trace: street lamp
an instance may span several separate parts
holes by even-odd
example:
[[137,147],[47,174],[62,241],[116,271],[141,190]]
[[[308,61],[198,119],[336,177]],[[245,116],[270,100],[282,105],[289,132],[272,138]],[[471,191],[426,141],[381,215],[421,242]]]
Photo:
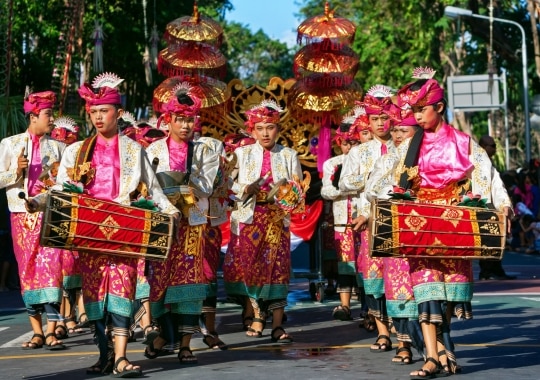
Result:
[[[491,17],[475,14],[470,10],[451,6],[446,6],[444,12],[445,16],[451,18],[466,17],[470,17],[494,21],[511,24],[516,26],[520,29],[522,36],[522,42],[521,53],[522,51],[523,91],[524,110],[525,118],[525,127],[526,161],[528,165],[531,159],[530,123],[529,112],[528,83],[527,64],[527,52],[526,47],[525,32],[522,26],[518,23],[514,21],[498,18]],[[507,140],[508,136],[506,136]]]

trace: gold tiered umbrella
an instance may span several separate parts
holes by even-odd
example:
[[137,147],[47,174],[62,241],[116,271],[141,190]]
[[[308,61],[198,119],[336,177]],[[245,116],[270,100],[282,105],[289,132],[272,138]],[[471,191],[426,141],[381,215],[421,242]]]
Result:
[[230,91],[225,83],[216,79],[202,76],[196,77],[175,76],[166,79],[156,87],[153,93],[153,107],[156,112],[161,112],[161,108],[171,97],[173,88],[180,83],[187,82],[192,86],[192,90],[194,94],[201,99],[202,104],[202,108],[210,108],[222,104],[228,100],[230,96]]
[[288,98],[291,103],[289,106],[294,117],[305,122],[311,122],[315,121],[320,123],[324,118],[328,118],[335,123],[338,123],[341,117],[340,111],[348,108],[356,100],[361,99],[362,95],[362,89],[358,82],[354,81],[347,85],[342,87],[316,87],[310,86],[302,81],[297,81],[291,88],[288,93]]
[[359,66],[359,58],[352,48],[345,46],[338,50],[329,48],[329,43],[321,42],[306,45],[297,52],[294,60],[293,71],[297,79],[302,78],[314,73],[341,73],[344,77],[353,78],[357,71]]
[[354,41],[356,27],[354,23],[344,18],[335,16],[327,0],[324,10],[324,14],[310,18],[301,23],[297,30],[297,42],[301,45],[303,41],[307,45],[295,55],[293,69],[298,80],[288,93],[288,106],[293,116],[304,122],[318,124],[318,135],[316,148],[318,169],[321,173],[323,164],[331,155],[331,126],[340,122],[341,113],[352,107],[354,100],[361,98],[361,88],[353,79],[358,69],[358,58],[349,46]]
[[195,2],[193,14],[192,16],[184,16],[172,21],[167,24],[163,38],[170,44],[189,41],[206,42],[214,45],[217,47],[221,46],[223,33],[223,29],[219,23],[210,18],[200,14],[198,10],[197,2]]
[[325,2],[324,14],[312,17],[301,23],[297,30],[297,40],[298,44],[302,44],[302,39],[307,43],[317,42],[323,40],[327,40],[339,44],[343,44],[347,45],[351,44],[354,40],[356,29],[355,24],[346,18],[338,17],[334,15],[335,10],[330,10],[329,2]]
[[177,76],[185,76],[196,77],[201,75],[215,77],[223,79],[226,73],[226,59],[222,53],[215,46],[204,43],[190,41],[192,42],[185,42],[175,45],[171,45],[160,51],[158,58],[158,72],[168,77]]

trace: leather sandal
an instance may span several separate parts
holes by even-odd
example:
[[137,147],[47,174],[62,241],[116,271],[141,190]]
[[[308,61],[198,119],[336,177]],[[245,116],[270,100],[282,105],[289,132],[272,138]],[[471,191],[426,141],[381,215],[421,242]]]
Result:
[[[34,333],[30,341],[24,342],[22,348],[24,350],[29,350],[42,348],[45,341],[45,337],[41,334]],[[36,338],[38,338],[42,341],[39,343],[32,341]]]
[[[431,357],[428,357],[426,360],[424,365],[429,362],[433,363],[436,367],[435,370],[429,371],[431,370],[424,369],[423,367],[416,371],[418,373],[415,375],[410,375],[410,380],[416,380],[431,379],[437,377],[437,376],[440,372],[440,365],[438,361]],[[420,375],[421,371],[425,375]]]
[[[408,347],[403,346],[396,349],[396,354],[393,358],[392,360],[392,364],[401,365],[407,365],[412,364],[412,360],[413,356],[411,349]],[[401,352],[405,352],[408,354],[405,356],[399,355],[399,353],[403,353]]]
[[[378,347],[376,348],[370,348],[370,351],[374,353],[378,353],[387,352],[391,350],[392,350],[392,343],[389,336],[383,335],[379,335],[376,340],[376,342],[372,345]],[[381,343],[378,342],[382,340],[385,342]]]

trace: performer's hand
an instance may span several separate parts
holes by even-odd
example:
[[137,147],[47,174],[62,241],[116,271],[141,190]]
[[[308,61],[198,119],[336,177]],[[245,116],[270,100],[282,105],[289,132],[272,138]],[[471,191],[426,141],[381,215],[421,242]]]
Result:
[[421,179],[421,178],[418,174],[411,179],[411,190],[412,190],[416,193],[420,189]]
[[260,190],[261,185],[260,185],[257,180],[256,182],[246,186],[244,192],[248,195],[253,194],[257,194],[261,191]]
[[31,198],[25,202],[25,207],[28,213],[34,213],[38,211],[38,206],[39,208],[38,202]]
[[360,216],[352,220],[352,224],[354,225],[353,230],[358,231],[362,231],[366,229],[367,225],[367,218],[363,216]]
[[24,154],[24,148],[23,148],[20,153],[18,157],[17,165],[17,170],[16,172],[18,177],[22,176],[24,172],[28,167],[29,165],[29,161]]

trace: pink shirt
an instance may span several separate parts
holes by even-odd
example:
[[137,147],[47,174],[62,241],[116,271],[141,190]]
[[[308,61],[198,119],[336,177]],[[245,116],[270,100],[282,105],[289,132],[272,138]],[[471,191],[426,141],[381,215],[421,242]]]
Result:
[[263,156],[263,160],[262,164],[260,177],[264,177],[267,173],[271,174],[261,187],[262,190],[266,191],[270,190],[270,186],[269,184],[273,182],[273,180],[271,172],[272,171],[271,166],[271,152],[267,150],[264,150]]
[[[39,193],[39,186],[35,186],[42,171],[42,162],[40,150],[40,140],[42,136],[38,136],[33,134],[29,132],[31,139],[31,161],[27,170],[26,175],[28,179],[28,191],[30,197],[34,196]],[[30,154],[30,152],[25,152],[26,154]],[[28,142],[28,146],[30,146],[30,142]]]
[[474,168],[474,166],[469,159],[469,151],[470,137],[464,133],[457,130],[445,122],[437,132],[433,132],[425,131],[421,147],[420,148],[418,164],[422,188],[441,189],[452,183],[458,182],[468,177]]
[[111,140],[106,140],[102,137],[98,135],[92,157],[91,165],[96,171],[94,179],[86,188],[88,194],[96,198],[106,200],[112,201],[119,195],[120,162],[120,158],[118,142],[118,135],[115,135]]
[[188,144],[185,142],[176,142],[170,137],[168,141],[169,156],[170,156],[169,160],[170,170],[177,171],[185,173],[186,172],[188,149]]

